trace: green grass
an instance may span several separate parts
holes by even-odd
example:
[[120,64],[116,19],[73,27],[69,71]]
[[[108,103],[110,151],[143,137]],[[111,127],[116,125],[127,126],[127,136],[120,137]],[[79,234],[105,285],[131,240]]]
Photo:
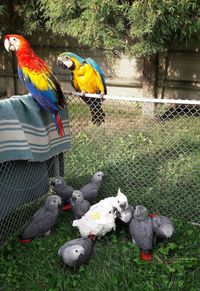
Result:
[[73,219],[71,213],[62,213],[60,216],[50,237],[44,237],[33,240],[29,245],[21,245],[18,241],[17,235],[8,241],[1,250],[0,259],[0,281],[6,291],[13,290],[38,290],[36,291],[45,290],[65,290],[69,291],[88,290],[95,291],[114,290],[199,290],[200,286],[199,282],[200,272],[200,232],[198,227],[175,220],[174,221],[176,231],[172,239],[168,242],[160,242],[154,250],[154,258],[152,262],[144,262],[140,261],[138,248],[132,244],[128,230],[119,224],[116,231],[109,234],[103,238],[94,242],[94,247],[91,259],[87,265],[83,265],[79,270],[70,269],[61,262],[57,254],[59,247],[66,241],[78,237],[78,232],[70,225]]
[[186,115],[166,120],[159,119],[159,114],[165,113],[165,108],[158,106],[156,110],[157,119],[152,121],[141,119],[141,109],[139,105],[123,104],[117,108],[112,102],[104,105],[107,116],[105,124],[97,127],[90,123],[90,113],[87,107],[80,103],[71,103],[69,108],[73,138],[73,149],[65,154],[65,178],[67,182],[77,188],[88,182],[95,171],[102,170],[106,173],[98,198],[99,199],[116,194],[119,186],[131,204],[144,204],[150,211],[154,211],[171,216],[175,225],[175,234],[169,242],[161,242],[154,248],[154,260],[150,263],[140,262],[138,248],[132,244],[128,230],[119,224],[116,231],[108,234],[100,240],[95,241],[93,253],[90,262],[77,270],[71,269],[62,264],[57,254],[58,249],[65,241],[79,237],[78,231],[71,226],[73,218],[71,213],[62,213],[59,217],[51,236],[36,239],[29,245],[19,245],[17,233],[2,248],[0,254],[0,282],[5,290],[25,290],[72,291],[137,290],[141,291],[156,290],[176,290],[195,291],[200,290],[200,228],[189,223],[187,221],[200,222],[199,202],[200,194],[200,130],[199,117]]

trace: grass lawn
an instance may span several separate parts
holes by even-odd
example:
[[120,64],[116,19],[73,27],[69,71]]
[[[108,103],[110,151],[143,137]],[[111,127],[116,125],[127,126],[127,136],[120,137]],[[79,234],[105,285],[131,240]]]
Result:
[[65,241],[79,237],[78,230],[71,226],[73,218],[72,213],[61,213],[51,236],[36,239],[29,245],[19,245],[16,233],[0,250],[0,281],[5,291],[14,290],[47,290],[52,291],[65,290],[69,291],[110,290],[156,290],[178,290],[195,291],[200,290],[200,228],[187,222],[191,221],[200,223],[199,201],[200,195],[200,118],[195,115],[190,116],[179,114],[177,117],[175,109],[171,114],[174,118],[160,118],[167,109],[161,105],[156,108],[156,119],[151,121],[141,118],[141,104],[116,104],[105,101],[104,108],[107,114],[106,123],[98,127],[90,123],[90,113],[87,107],[80,102],[69,103],[69,110],[73,135],[73,149],[65,154],[65,178],[67,182],[77,188],[88,182],[95,171],[102,170],[106,173],[98,199],[116,194],[119,187],[126,196],[132,205],[143,204],[151,211],[155,211],[172,217],[175,225],[175,232],[173,238],[168,242],[159,242],[154,251],[154,260],[150,263],[140,261],[138,248],[132,244],[128,230],[121,225],[117,225],[117,230],[94,242],[94,250],[89,264],[83,266],[77,271],[64,266],[57,255],[58,249]]
[[140,261],[138,248],[132,244],[128,230],[120,225],[118,225],[117,230],[94,242],[94,247],[92,256],[89,263],[83,266],[78,270],[70,269],[64,265],[62,263],[57,255],[58,248],[66,241],[78,237],[78,233],[76,229],[71,226],[73,218],[71,213],[62,213],[57,222],[54,231],[50,237],[45,237],[36,239],[31,243],[27,245],[21,245],[18,241],[16,236],[6,243],[1,251],[0,262],[0,281],[6,291],[13,290],[25,290],[29,291],[34,290],[38,291],[43,290],[67,290],[71,291],[96,290],[159,290],[192,290],[197,291],[200,287],[199,279],[200,275],[200,232],[198,227],[189,224],[174,220],[176,231],[170,242],[160,242],[154,250],[154,258],[152,262],[144,262]]

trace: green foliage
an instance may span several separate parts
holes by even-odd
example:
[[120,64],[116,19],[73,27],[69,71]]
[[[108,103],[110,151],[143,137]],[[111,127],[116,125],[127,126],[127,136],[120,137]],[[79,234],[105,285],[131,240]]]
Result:
[[[106,53],[111,54],[123,51],[130,54],[137,54],[141,56],[149,56],[167,49],[173,41],[186,43],[192,39],[199,36],[200,30],[200,6],[198,0],[137,0],[133,1],[123,0],[58,0],[42,0],[30,1],[15,0],[7,4],[5,10],[10,16],[9,24],[15,28],[15,31],[26,34],[45,29],[51,34],[65,36],[67,35],[76,39],[80,45],[91,47],[93,49],[102,48]],[[4,12],[0,5],[0,13]]]
[[198,0],[164,0],[160,1],[156,0],[144,0],[146,1],[135,0],[129,12],[130,22],[130,34],[133,44],[131,48],[134,52],[144,55],[150,55],[157,52],[165,50],[173,41],[188,42],[193,37],[197,37],[200,32],[200,8]]
[[73,37],[77,38],[80,44],[90,46],[94,49],[102,47],[106,50],[113,50],[117,49],[124,50],[126,46],[126,16],[129,8],[127,3],[119,4],[116,0],[102,1],[93,0],[89,1],[85,0],[79,1],[70,0],[70,1],[61,0],[61,1],[38,0],[46,23],[46,28],[54,33],[62,35],[66,34]]
[[73,37],[77,38],[80,44],[92,47],[93,49],[102,48],[107,52],[124,51],[141,55],[148,56],[164,50],[174,41],[188,42],[192,38],[196,36],[200,33],[200,8],[198,0],[141,0],[130,1],[108,0],[101,1],[99,0],[91,0],[71,1],[37,0],[43,15],[46,28],[54,33],[62,35],[66,34]]

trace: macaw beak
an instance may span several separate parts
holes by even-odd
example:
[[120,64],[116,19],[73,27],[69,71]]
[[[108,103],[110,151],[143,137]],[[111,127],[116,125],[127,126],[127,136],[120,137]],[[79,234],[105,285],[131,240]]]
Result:
[[10,50],[10,43],[8,39],[6,38],[4,41],[4,45],[5,49],[9,52]]
[[57,60],[57,66],[62,66],[63,64],[61,57],[58,57]]

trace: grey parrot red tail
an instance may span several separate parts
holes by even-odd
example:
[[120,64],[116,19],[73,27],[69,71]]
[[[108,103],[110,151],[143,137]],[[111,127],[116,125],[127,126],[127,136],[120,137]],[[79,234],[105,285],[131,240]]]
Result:
[[140,259],[146,261],[152,261],[153,257],[152,253],[150,251],[148,252],[141,251],[140,254]]
[[32,239],[24,239],[20,238],[19,242],[23,244],[26,244],[32,242]]
[[71,205],[72,204],[68,203],[61,209],[64,211],[68,211],[72,209]]

